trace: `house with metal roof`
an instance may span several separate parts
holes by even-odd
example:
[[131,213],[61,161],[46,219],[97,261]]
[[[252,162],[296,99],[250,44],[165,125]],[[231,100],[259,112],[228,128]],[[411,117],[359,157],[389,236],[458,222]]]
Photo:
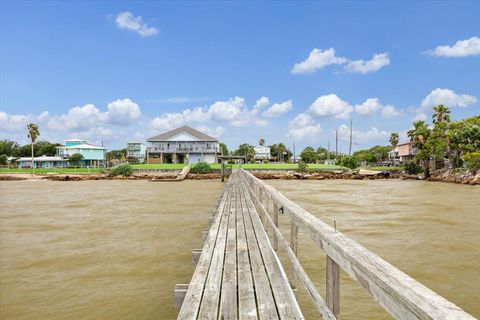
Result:
[[[40,157],[33,157],[34,168],[60,168],[68,166],[68,160],[57,156],[48,156],[44,155]],[[32,157],[21,157],[16,160],[19,168],[32,168]]]
[[80,162],[80,166],[85,167],[103,167],[105,164],[106,148],[98,146],[93,145],[88,143],[84,140],[78,139],[70,139],[65,141],[65,146],[56,147],[57,151],[57,156],[63,159],[68,159],[71,155],[76,154],[80,154],[83,156],[83,160]]
[[220,153],[219,141],[217,139],[188,126],[183,126],[147,139],[147,163],[195,163],[202,161],[209,163],[214,163],[218,162],[218,157]]

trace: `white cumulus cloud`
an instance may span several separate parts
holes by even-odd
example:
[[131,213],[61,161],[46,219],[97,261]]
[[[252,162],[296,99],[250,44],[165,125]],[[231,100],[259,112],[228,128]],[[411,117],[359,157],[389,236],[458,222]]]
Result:
[[378,98],[370,98],[361,104],[358,104],[354,106],[356,112],[362,115],[370,115],[380,111],[381,115],[385,118],[391,118],[400,115],[400,113],[394,106],[390,105],[385,105],[385,106],[381,104]]
[[270,108],[263,112],[263,115],[267,117],[277,117],[289,111],[293,108],[293,104],[291,100],[289,100],[282,103],[277,103],[273,104]]
[[335,54],[335,50],[332,48],[323,51],[320,49],[314,48],[310,53],[307,59],[294,65],[291,71],[294,74],[305,74],[312,73],[325,67],[329,65],[336,64],[342,64],[348,61],[347,59],[342,57],[337,57]]
[[308,112],[313,115],[319,117],[328,117],[343,118],[341,119],[347,118],[354,109],[349,103],[345,101],[340,99],[337,95],[333,94],[327,94],[329,95],[324,95],[317,98],[308,109]]
[[458,94],[453,91],[449,89],[436,88],[429,93],[422,101],[421,105],[421,109],[424,110],[430,109],[435,106],[441,104],[445,105],[449,107],[466,107],[477,102],[477,97],[466,94]]
[[138,105],[134,102],[127,98],[128,99],[119,99],[109,103],[107,106],[108,110],[107,115],[109,123],[122,125],[129,124],[133,120],[138,119],[141,115],[140,109]]
[[421,112],[417,114],[412,118],[413,123],[414,122],[419,121],[423,121],[427,120],[427,115],[425,113]]
[[371,72],[375,72],[386,66],[390,65],[390,60],[388,57],[388,53],[381,53],[379,54],[375,54],[371,60],[359,60],[351,61],[345,66],[345,70],[352,73],[360,73],[365,74]]
[[439,57],[462,57],[480,55],[480,37],[472,37],[465,40],[458,40],[455,44],[451,46],[447,45],[439,46],[432,50],[427,51],[428,54]]
[[153,27],[149,27],[143,20],[141,16],[134,16],[131,12],[125,11],[127,12],[122,12],[117,15],[115,20],[118,27],[122,29],[125,29],[133,31],[137,33],[143,37],[151,36],[159,33],[159,29]]
[[288,126],[289,130],[288,135],[291,139],[298,140],[313,140],[314,138],[318,138],[317,135],[323,132],[321,125],[316,123],[313,118],[309,115],[304,113],[299,113],[293,120],[289,122]]
[[400,113],[394,106],[390,105],[387,105],[381,109],[381,113],[384,118],[391,118],[400,115]]

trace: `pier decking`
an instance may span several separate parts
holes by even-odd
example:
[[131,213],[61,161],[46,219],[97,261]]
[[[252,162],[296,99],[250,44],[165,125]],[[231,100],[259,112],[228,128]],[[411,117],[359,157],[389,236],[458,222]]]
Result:
[[[322,319],[338,319],[340,314],[340,268],[372,296],[374,300],[396,319],[476,319],[458,307],[432,291],[365,248],[315,217],[291,201],[271,186],[256,178],[251,174],[241,169],[233,172],[223,192],[190,284],[186,285],[177,285],[176,296],[180,297],[186,291],[177,319],[304,319],[292,288],[299,283],[304,285]],[[325,301],[296,257],[299,231],[305,232],[327,255]],[[291,227],[288,241],[278,229],[280,213],[290,218]],[[280,246],[286,253],[292,269],[287,275],[276,253]]]
[[281,264],[269,241],[253,203],[237,172],[233,174],[228,182],[215,215],[193,277],[190,283],[178,319],[304,319]]

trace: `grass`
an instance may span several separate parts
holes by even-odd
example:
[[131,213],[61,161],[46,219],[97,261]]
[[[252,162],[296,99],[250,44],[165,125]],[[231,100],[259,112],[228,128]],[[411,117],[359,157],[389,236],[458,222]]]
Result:
[[[60,173],[80,174],[99,173],[103,173],[103,168],[36,168],[35,171],[36,174],[57,173],[62,174]],[[0,173],[32,173],[32,168],[0,168]]]
[[[266,163],[268,164],[260,163],[251,163],[247,164],[243,164],[242,168],[246,169],[255,170],[295,170],[299,167],[297,164],[287,163]],[[137,164],[131,166],[135,169],[166,169],[179,170],[183,168],[185,164]],[[346,168],[336,165],[313,164],[309,164],[308,167],[309,170],[341,170]],[[221,163],[210,164],[212,169],[221,169]],[[226,168],[234,167],[232,168],[237,168],[240,166],[236,165],[226,164]]]
[[385,171],[404,171],[404,167],[402,166],[375,166],[371,167],[365,167],[364,169],[372,170]]

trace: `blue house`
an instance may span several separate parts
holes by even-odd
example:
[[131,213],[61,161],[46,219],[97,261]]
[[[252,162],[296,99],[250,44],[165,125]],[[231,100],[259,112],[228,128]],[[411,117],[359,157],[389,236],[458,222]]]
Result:
[[71,155],[76,154],[80,154],[83,156],[83,160],[80,162],[80,166],[87,167],[103,167],[105,164],[106,152],[106,148],[93,145],[88,143],[84,140],[76,139],[65,140],[65,145],[57,148],[57,156],[63,159],[68,159]]
[[[35,168],[60,168],[68,166],[68,160],[57,156],[44,156],[38,157],[34,157],[33,160]],[[32,157],[22,157],[16,160],[19,168],[32,168]]]

